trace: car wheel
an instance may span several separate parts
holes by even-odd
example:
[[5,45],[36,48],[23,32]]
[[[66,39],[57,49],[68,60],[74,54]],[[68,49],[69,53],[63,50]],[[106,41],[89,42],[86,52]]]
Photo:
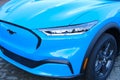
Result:
[[106,34],[108,33],[104,34],[103,34],[96,43],[93,49],[89,59],[88,64],[86,71],[86,80],[106,80],[107,77],[110,73],[113,67],[115,60],[115,56],[117,52],[117,46],[116,39],[110,34]]

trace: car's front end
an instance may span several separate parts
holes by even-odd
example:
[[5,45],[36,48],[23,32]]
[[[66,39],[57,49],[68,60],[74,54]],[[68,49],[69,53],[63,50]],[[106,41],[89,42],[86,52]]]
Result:
[[[87,5],[90,3],[86,3],[82,1],[71,1],[73,0],[63,2],[58,0],[55,1],[57,2],[53,2],[42,0],[44,1],[38,1],[34,0],[28,1],[27,0],[21,1],[12,0],[12,1],[5,5],[0,12],[1,13],[0,18],[0,50],[1,48],[0,55],[1,57],[14,65],[24,70],[37,75],[46,76],[52,77],[67,78],[75,77],[79,75],[83,76],[82,70],[85,70],[87,65],[88,59],[88,57],[85,58],[85,56],[91,43],[100,29],[101,29],[110,21],[108,20],[101,25],[102,21],[112,15],[112,14],[105,18],[103,17],[111,10],[108,10],[103,14],[103,12],[98,12],[100,13],[96,15],[96,11],[103,9],[103,5],[101,5],[106,3],[108,2],[101,1],[97,1],[91,2],[91,5]],[[101,18],[101,14],[104,15]],[[74,8],[72,7],[70,6],[74,6]],[[42,5],[45,4],[44,6]],[[38,6],[41,5],[43,6]],[[31,10],[26,10],[29,9]]]
[[[0,35],[1,39],[0,43],[1,45],[1,56],[8,61],[13,64],[20,67],[21,68],[28,71],[29,72],[39,75],[43,75],[59,77],[69,77],[78,75],[80,71],[80,66],[82,66],[83,59],[90,42],[89,36],[88,38],[88,33],[83,33],[87,31],[88,30],[84,30],[85,28],[81,31],[77,33],[71,33],[73,32],[66,34],[67,33],[62,33],[65,35],[58,35],[60,34],[48,36],[43,32],[41,31],[45,31],[45,29],[41,29],[40,31],[36,29],[37,30],[30,30],[20,26],[14,24],[8,23],[10,22],[1,21],[0,24],[1,24],[0,31],[2,34]],[[10,32],[10,31],[14,33],[13,34],[11,33]],[[96,24],[96,21],[93,23]],[[88,27],[89,28],[91,25],[88,26]],[[10,41],[11,43],[8,42]],[[80,35],[82,36],[79,36]]]

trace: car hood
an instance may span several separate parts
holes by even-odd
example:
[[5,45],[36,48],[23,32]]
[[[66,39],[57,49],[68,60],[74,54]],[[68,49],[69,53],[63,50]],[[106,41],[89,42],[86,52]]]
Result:
[[106,3],[102,1],[92,1],[72,0],[12,0],[9,2],[1,8],[0,13],[0,20],[8,21],[9,22],[22,26],[32,29],[41,28],[47,28],[51,27],[64,26],[69,25],[75,20],[79,17],[85,15],[83,14],[88,13],[93,9],[102,5]]

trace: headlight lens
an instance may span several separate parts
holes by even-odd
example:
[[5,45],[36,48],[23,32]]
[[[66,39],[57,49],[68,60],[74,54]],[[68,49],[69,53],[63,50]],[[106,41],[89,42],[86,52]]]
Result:
[[91,22],[83,24],[76,25],[72,25],[65,27],[52,28],[40,29],[39,30],[46,34],[48,36],[58,36],[71,35],[82,34],[88,31],[94,26],[98,23],[98,21],[95,21]]

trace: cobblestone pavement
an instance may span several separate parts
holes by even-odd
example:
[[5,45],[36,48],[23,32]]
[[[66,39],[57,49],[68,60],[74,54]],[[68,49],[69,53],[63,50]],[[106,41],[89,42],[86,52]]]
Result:
[[[0,80],[54,80],[56,79],[52,79],[43,77],[36,76],[32,74],[26,72],[20,69],[19,69],[16,67],[10,64],[4,60],[0,58]],[[110,76],[109,76],[107,80],[120,80],[120,55],[116,60],[116,62]],[[5,2],[9,0],[0,0],[0,5],[1,5]]]

